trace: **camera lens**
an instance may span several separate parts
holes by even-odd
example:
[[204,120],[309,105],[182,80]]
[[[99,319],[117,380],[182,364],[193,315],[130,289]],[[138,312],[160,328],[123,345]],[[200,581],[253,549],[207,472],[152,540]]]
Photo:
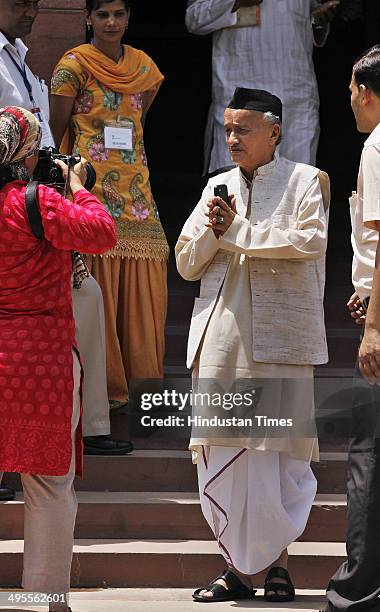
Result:
[[58,169],[56,168],[51,168],[50,171],[50,178],[51,182],[56,183],[60,177],[60,174]]

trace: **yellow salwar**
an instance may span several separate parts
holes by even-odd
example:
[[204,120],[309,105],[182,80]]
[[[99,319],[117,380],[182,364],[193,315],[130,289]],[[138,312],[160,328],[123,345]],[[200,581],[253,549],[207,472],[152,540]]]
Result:
[[[118,62],[113,61],[92,45],[86,44],[70,50],[61,58],[53,73],[51,91],[52,95],[76,97],[68,133],[60,150],[77,152],[92,162],[97,174],[97,181],[93,191],[105,205],[115,221],[117,232],[117,243],[113,250],[102,256],[89,257],[88,262],[93,275],[102,289],[105,311],[107,374],[108,397],[113,400],[126,400],[128,396],[128,378],[159,378],[163,377],[164,335],[167,301],[166,261],[168,257],[169,249],[150,186],[143,136],[142,118],[145,92],[152,99],[161,85],[163,77],[154,62],[143,52],[126,45],[122,46],[123,54]],[[104,131],[106,123],[127,120],[132,124],[132,150],[106,149]],[[67,147],[69,133],[71,138],[71,146]]]
[[163,331],[165,323],[167,306],[167,291],[166,262],[150,260],[109,257],[90,256],[87,260],[92,273],[98,281],[103,290],[105,313],[108,393],[110,398],[120,400],[125,399],[128,387],[127,380],[134,378],[162,378],[165,343]]

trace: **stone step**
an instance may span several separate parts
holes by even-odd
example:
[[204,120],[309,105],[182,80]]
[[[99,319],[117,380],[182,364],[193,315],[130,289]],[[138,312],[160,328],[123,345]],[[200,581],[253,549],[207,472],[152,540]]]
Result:
[[[109,493],[79,492],[77,496],[79,505],[75,531],[75,537],[81,539],[163,539],[168,538],[182,540],[209,540],[214,537],[201,511],[198,493]],[[305,532],[299,541],[341,542],[345,540],[346,528],[346,496],[318,495],[314,503]],[[20,492],[14,502],[0,502],[0,539],[23,539],[24,500]]]
[[[84,539],[75,541],[74,556],[72,566],[72,587],[114,587],[181,588],[198,586],[222,571],[225,566],[215,541],[145,540],[100,540]],[[289,568],[294,582],[298,588],[323,589],[332,575],[345,558],[345,547],[344,543],[296,542],[289,546]],[[0,541],[0,571],[2,587],[15,588],[20,586],[21,578],[23,540]],[[264,580],[264,572],[256,577],[256,585],[261,588]]]
[[[85,456],[85,462],[84,479],[76,479],[75,486],[77,491],[100,492],[108,491],[113,492],[197,492],[197,485],[196,466],[192,464],[189,451],[151,450],[143,451],[135,451],[131,454],[123,457],[99,457]],[[347,454],[342,452],[321,453],[321,462],[311,464],[318,481],[318,494],[345,494],[346,488]],[[15,488],[17,492],[21,490],[19,475],[7,473],[4,478],[4,483]]]

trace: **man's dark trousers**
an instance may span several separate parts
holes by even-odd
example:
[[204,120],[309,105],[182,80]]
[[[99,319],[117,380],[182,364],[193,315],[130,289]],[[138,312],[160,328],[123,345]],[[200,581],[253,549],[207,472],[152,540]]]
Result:
[[352,437],[349,452],[347,493],[348,493],[348,502],[347,560],[338,570],[329,583],[327,590],[328,605],[326,609],[330,612],[340,611],[355,612],[360,610],[375,609],[380,611],[380,532],[380,386],[371,386],[361,376],[357,366],[353,386]]

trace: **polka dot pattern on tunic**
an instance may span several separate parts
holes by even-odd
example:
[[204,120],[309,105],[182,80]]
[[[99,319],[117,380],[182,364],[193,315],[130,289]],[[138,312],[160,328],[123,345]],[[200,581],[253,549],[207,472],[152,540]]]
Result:
[[67,474],[71,458],[71,425],[73,382],[72,369],[73,365],[72,348],[75,343],[75,329],[72,311],[71,286],[72,263],[71,249],[82,252],[101,253],[113,248],[116,240],[114,223],[102,204],[84,189],[76,193],[73,202],[66,201],[54,190],[40,185],[38,195],[46,240],[37,240],[31,232],[25,211],[25,183],[14,181],[0,191],[0,471],[13,471],[56,475]]

